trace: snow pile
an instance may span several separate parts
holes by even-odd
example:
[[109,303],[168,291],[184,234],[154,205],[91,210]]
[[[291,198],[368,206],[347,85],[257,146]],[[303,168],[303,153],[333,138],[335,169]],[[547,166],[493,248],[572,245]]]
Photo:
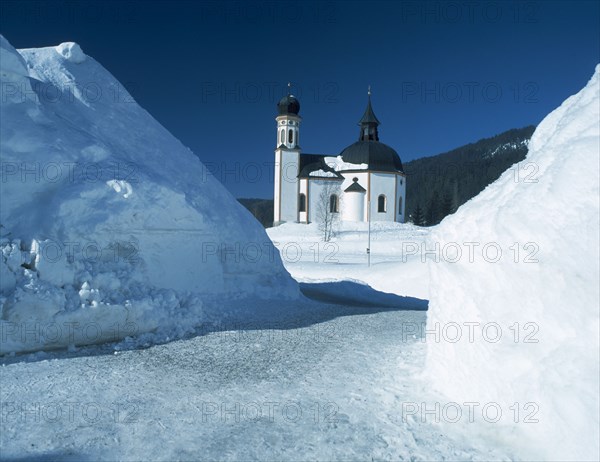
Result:
[[[436,387],[454,403],[476,402],[475,420],[487,424],[477,428],[495,440],[514,448],[517,458],[563,460],[599,460],[599,240],[599,90],[600,64],[588,85],[545,118],[532,137],[527,158],[504,174],[483,192],[441,223],[431,234],[428,250],[438,248],[439,263],[431,265],[428,350],[428,374]],[[482,420],[482,410],[487,403],[487,414]],[[495,424],[497,409],[503,414]]]
[[57,52],[59,53],[67,60],[74,63],[82,63],[86,57],[81,48],[77,43],[71,42],[65,42],[55,47]]
[[277,253],[260,224],[231,196],[194,155],[138,105],[118,81],[75,43],[65,43],[55,47],[17,51],[0,35],[1,116],[0,252],[1,353],[115,340],[131,334],[163,329],[179,332],[202,320],[204,300],[212,299],[256,297],[263,298],[294,298],[299,294],[297,285],[285,270]]

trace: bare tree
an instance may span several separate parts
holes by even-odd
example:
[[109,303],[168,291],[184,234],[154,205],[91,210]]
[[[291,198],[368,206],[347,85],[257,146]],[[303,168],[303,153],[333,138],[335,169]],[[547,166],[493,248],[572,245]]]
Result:
[[323,186],[319,195],[316,210],[316,218],[319,229],[323,234],[323,241],[328,242],[334,235],[340,220],[340,185],[338,181],[334,180],[324,180]]

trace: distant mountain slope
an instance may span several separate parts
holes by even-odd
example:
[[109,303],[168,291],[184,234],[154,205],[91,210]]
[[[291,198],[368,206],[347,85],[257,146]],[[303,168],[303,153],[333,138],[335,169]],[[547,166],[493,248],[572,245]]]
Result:
[[433,225],[438,223],[447,215],[454,212],[458,207],[481,192],[487,186],[494,181],[510,166],[524,159],[528,151],[527,145],[535,129],[535,125],[517,129],[512,129],[490,138],[486,138],[438,155],[418,159],[405,163],[405,169],[407,176],[407,211],[417,225]]
[[[478,194],[512,165],[523,160],[528,152],[527,146],[536,126],[528,126],[520,129],[512,129],[492,137],[479,140],[448,152],[411,161],[403,165],[408,176],[407,185],[407,209],[416,225],[433,225],[438,223],[447,215],[454,212],[458,207]],[[266,227],[271,227],[273,220],[273,201],[269,199],[237,199]]]

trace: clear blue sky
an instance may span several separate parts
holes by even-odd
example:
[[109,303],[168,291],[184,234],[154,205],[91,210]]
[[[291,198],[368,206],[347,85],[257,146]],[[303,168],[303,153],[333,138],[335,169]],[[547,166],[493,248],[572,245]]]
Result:
[[586,84],[600,58],[600,1],[528,1],[522,2],[486,1],[278,2],[159,1],[79,2],[32,2],[3,0],[0,4],[0,32],[17,48],[48,46],[73,40],[125,84],[139,103],[214,170],[236,197],[272,197],[271,166],[275,144],[276,104],[290,80],[301,103],[302,125],[300,139],[304,152],[337,154],[358,138],[357,122],[365,109],[367,85],[372,85],[374,111],[381,122],[380,139],[398,150],[403,161],[433,155],[508,129],[539,123],[547,113]]

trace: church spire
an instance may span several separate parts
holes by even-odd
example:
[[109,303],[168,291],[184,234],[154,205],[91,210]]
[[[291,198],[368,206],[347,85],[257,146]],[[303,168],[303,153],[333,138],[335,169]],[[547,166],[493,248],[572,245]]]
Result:
[[361,126],[360,132],[359,141],[379,141],[378,132],[377,128],[380,123],[373,111],[371,103],[371,88],[369,84],[368,91],[368,102],[367,107],[362,117],[359,122],[360,128]]

